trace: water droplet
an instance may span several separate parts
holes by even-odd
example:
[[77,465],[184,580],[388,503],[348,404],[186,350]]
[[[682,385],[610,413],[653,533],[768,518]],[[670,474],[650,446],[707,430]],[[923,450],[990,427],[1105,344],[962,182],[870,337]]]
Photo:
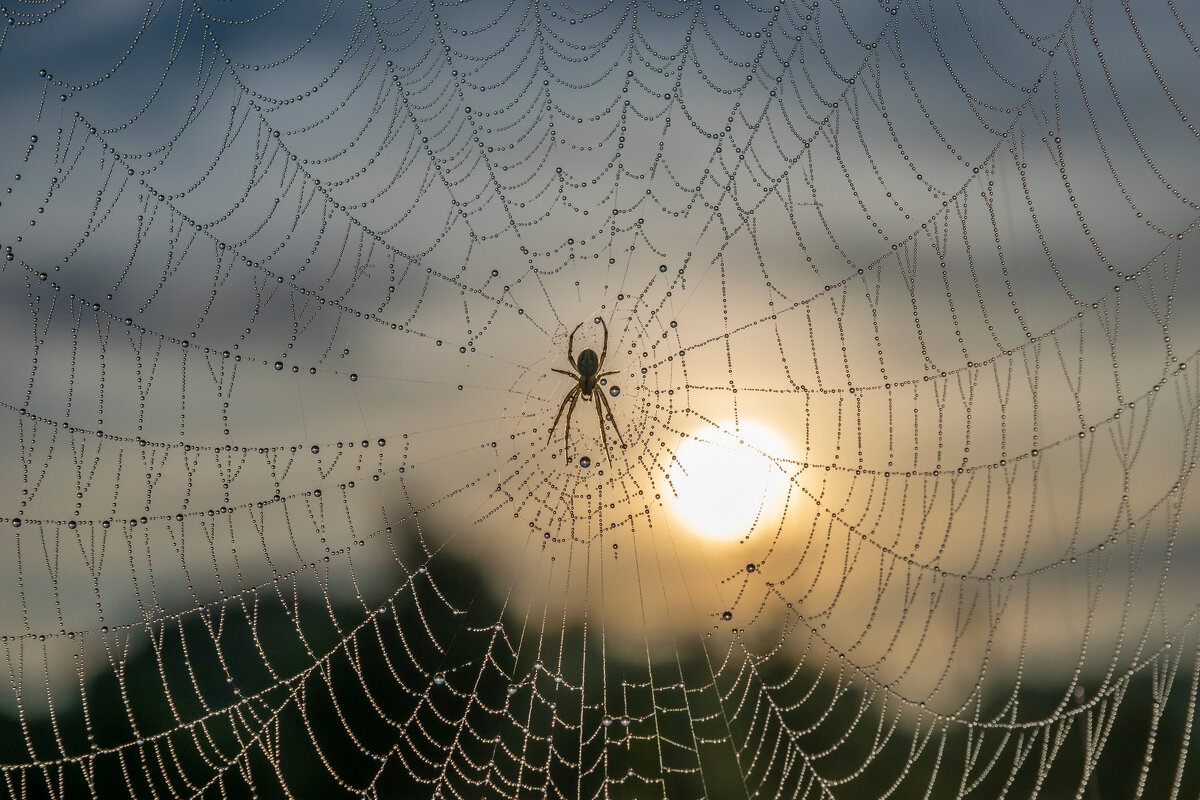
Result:
[[439,672],[434,675],[434,683],[440,685],[446,683],[446,678],[445,673]]
[[659,269],[660,273],[665,273],[667,270],[667,265],[663,264],[664,265],[660,265]]
[[579,463],[582,468],[586,468],[590,467],[591,463],[591,459],[587,456],[580,457]]
[[722,612],[722,619],[725,621],[730,621],[732,618],[732,612],[728,611]]
[[613,385],[609,390],[609,392],[612,397],[617,397],[621,391],[619,386]]

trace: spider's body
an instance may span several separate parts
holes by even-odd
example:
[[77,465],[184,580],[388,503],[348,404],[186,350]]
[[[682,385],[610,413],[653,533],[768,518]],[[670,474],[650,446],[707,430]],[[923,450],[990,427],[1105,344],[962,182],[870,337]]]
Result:
[[566,407],[567,413],[564,435],[564,454],[569,446],[569,433],[571,416],[580,397],[586,401],[594,400],[595,406],[606,451],[610,462],[611,458],[605,431],[605,410],[612,423],[621,445],[625,446],[608,402],[602,391],[597,391],[599,380],[607,375],[615,374],[615,371],[601,372],[607,351],[608,335],[606,324],[600,319],[604,332],[604,343],[599,357],[591,348],[583,350],[576,361],[573,352],[573,338],[583,323],[579,324],[569,337],[568,350],[568,360],[576,372],[552,368],[556,372],[567,375],[576,381],[576,385],[571,388],[564,397],[550,431],[550,439]]
[[599,359],[594,350],[585,349],[577,359],[576,364],[580,378],[579,385],[583,400],[589,400],[598,382]]

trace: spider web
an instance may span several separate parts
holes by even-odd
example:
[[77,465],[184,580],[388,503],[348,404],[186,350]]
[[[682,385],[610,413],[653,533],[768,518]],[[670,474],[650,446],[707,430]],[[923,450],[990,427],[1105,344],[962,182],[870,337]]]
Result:
[[[0,752],[6,797],[1194,797],[1197,518],[1184,501],[1200,434],[1194,232],[1197,226],[1196,15],[1184,4],[837,3],[150,3],[9,2],[0,36],[4,110],[0,208],[5,511]],[[609,421],[580,401],[568,449],[551,424],[566,392],[567,341],[599,351],[606,322]],[[688,519],[726,509],[693,488],[706,469],[731,487],[747,464],[764,476],[731,540],[708,541]]]

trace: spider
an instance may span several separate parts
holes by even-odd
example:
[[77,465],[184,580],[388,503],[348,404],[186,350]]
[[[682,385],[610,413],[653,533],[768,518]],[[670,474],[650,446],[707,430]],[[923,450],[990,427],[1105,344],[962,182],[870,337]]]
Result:
[[550,431],[548,441],[552,440],[554,431],[569,401],[564,434],[564,454],[568,452],[570,420],[578,399],[582,396],[585,402],[594,398],[595,405],[606,454],[611,465],[611,456],[605,431],[605,410],[613,422],[614,429],[623,448],[625,444],[617,426],[607,399],[602,391],[597,390],[599,380],[608,375],[616,374],[617,371],[600,372],[607,354],[608,336],[607,326],[601,318],[604,334],[604,344],[599,356],[590,348],[582,351],[577,362],[573,355],[573,337],[583,325],[582,321],[570,335],[568,346],[568,361],[579,374],[552,367],[552,371],[569,376],[578,382],[565,395]]

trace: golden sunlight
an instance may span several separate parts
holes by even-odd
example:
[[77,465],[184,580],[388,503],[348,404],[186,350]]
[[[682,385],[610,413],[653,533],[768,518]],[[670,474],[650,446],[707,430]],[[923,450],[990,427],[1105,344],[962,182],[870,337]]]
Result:
[[743,421],[736,429],[731,422],[697,432],[679,447],[668,476],[675,492],[672,502],[673,511],[699,537],[713,541],[732,540],[745,535],[753,526],[762,522],[775,511],[788,480],[788,475],[779,459],[787,457],[787,447],[776,433],[759,425]]

